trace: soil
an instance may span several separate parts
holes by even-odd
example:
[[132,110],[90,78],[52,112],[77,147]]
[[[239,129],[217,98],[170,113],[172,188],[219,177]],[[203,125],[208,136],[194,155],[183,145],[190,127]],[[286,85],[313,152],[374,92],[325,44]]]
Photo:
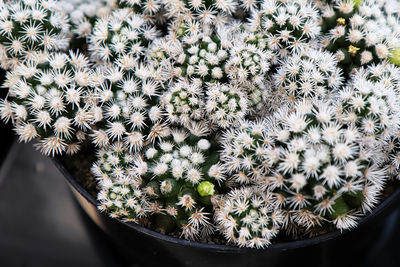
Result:
[[[65,156],[60,159],[66,168],[81,186],[85,188],[94,198],[96,198],[98,190],[95,178],[89,170],[96,159],[95,153],[95,149],[89,145],[86,145],[78,154],[71,156]],[[287,242],[297,240],[307,239],[308,238],[317,236],[331,232],[336,231],[336,229],[332,224],[326,223],[318,227],[308,231],[305,229],[297,229],[289,234],[285,233],[291,231],[281,231],[281,234],[274,238],[273,243]],[[387,199],[394,191],[400,187],[400,181],[396,180],[389,180],[386,185],[381,197],[381,201]],[[210,244],[226,244],[226,240],[217,234],[208,238],[200,240],[199,242]],[[147,227],[159,232],[163,233],[163,232],[153,228],[150,220],[142,223]],[[173,232],[168,235],[179,238],[180,234],[177,232]]]

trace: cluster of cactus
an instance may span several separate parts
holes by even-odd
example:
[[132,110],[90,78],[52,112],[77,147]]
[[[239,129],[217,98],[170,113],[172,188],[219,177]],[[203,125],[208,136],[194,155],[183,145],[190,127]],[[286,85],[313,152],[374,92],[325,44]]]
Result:
[[323,20],[322,26],[323,38],[322,45],[329,51],[333,52],[346,74],[349,74],[355,68],[381,62],[389,58],[395,48],[399,47],[399,42],[397,36],[399,27],[392,25],[393,16],[387,15],[385,11],[390,5],[390,3],[384,3],[377,1],[365,0],[367,1],[339,1],[335,4],[326,4],[323,8],[322,14]]
[[43,154],[54,156],[95,151],[97,159],[90,170],[98,185],[98,208],[112,217],[144,225],[157,231],[191,240],[225,239],[228,244],[244,247],[264,248],[273,242],[278,234],[297,237],[326,231],[324,227],[343,230],[355,227],[360,217],[373,209],[379,202],[388,179],[400,178],[400,23],[399,0],[384,1],[372,0],[206,0],[87,0],[83,1],[49,0],[9,0],[0,4],[0,66],[8,71],[3,85],[8,91],[7,97],[0,101],[0,119],[13,124],[21,142],[38,139],[36,145]]
[[58,2],[61,11],[69,15],[72,33],[79,38],[86,38],[91,34],[94,23],[97,18],[103,18],[110,15],[116,4],[114,0],[103,0],[99,1],[95,0],[62,0]]
[[[331,92],[337,90],[342,84],[342,80],[343,80],[341,72],[334,57],[331,53],[317,50],[309,49],[286,59],[276,72],[274,79],[277,92],[282,92],[281,97],[286,98],[280,101],[287,102],[294,102],[299,99],[317,99],[328,98],[331,94]],[[279,102],[279,99],[274,99],[274,102]]]
[[36,54],[42,51],[55,51],[67,48],[69,43],[67,35],[70,27],[68,19],[57,7],[57,2],[50,0],[37,0],[33,1],[13,1],[4,3],[3,0],[0,4],[0,58],[2,68],[9,69],[14,67],[24,61],[34,59]]
[[[115,63],[126,64],[127,62],[131,62],[143,55],[146,47],[149,42],[157,37],[157,30],[153,27],[147,24],[144,18],[134,13],[129,9],[120,9],[112,12],[110,16],[100,19],[96,23],[93,29],[93,33],[90,37],[89,46],[89,50],[95,59]],[[133,67],[128,65],[131,69]]]
[[293,53],[300,51],[308,46],[313,46],[315,39],[320,33],[320,27],[318,23],[319,14],[315,5],[310,1],[299,0],[287,1],[267,0],[269,1],[262,1],[261,8],[254,13],[250,21],[250,30],[261,33],[267,43],[268,47],[277,53],[280,58],[284,58]]
[[44,154],[53,155],[65,152],[72,154],[77,152],[82,141],[86,139],[86,133],[93,122],[93,108],[90,103],[95,96],[89,86],[93,83],[88,60],[82,54],[73,54],[53,53],[36,60],[31,60],[21,64],[8,73],[5,84],[9,90],[9,100],[4,100],[0,102],[1,117],[6,121],[10,120],[14,123],[16,131],[21,141],[27,142],[37,137],[42,139],[37,145]]

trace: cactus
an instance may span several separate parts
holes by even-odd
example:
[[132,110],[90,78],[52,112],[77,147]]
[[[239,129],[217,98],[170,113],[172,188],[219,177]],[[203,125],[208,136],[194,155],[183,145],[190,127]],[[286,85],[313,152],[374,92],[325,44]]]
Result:
[[101,211],[105,211],[109,212],[111,218],[119,218],[129,222],[135,222],[139,223],[139,219],[147,216],[148,210],[148,204],[142,191],[133,185],[129,184],[112,183],[105,187],[101,188],[98,194],[97,200],[99,201],[98,209]]
[[57,2],[60,6],[60,10],[66,14],[70,17],[71,31],[79,38],[86,38],[90,36],[92,32],[93,26],[97,18],[103,18],[109,16],[115,7],[115,1],[107,0],[86,0],[82,1],[78,0],[62,0]]
[[[398,117],[399,107],[397,99],[399,98],[395,85],[391,77],[383,74],[379,69],[384,69],[384,66],[380,65],[367,69],[359,69],[352,79],[347,87],[339,92],[339,99],[337,109],[337,117],[339,121],[345,124],[354,125],[359,128],[362,134],[369,137],[373,141],[380,141],[389,138],[398,132],[399,126],[399,121]],[[389,67],[389,76],[391,72]]]
[[270,137],[268,127],[269,122],[266,120],[253,122],[242,121],[239,128],[227,131],[222,138],[222,144],[221,159],[224,163],[224,167],[234,183],[241,185],[253,184],[264,176],[268,171],[268,164],[265,164],[268,159],[267,155],[273,152],[273,138]]
[[400,45],[399,40],[393,32],[394,27],[389,25],[393,23],[391,17],[387,17],[383,14],[381,5],[376,1],[365,0],[358,4],[353,1],[340,1],[335,5],[327,5],[323,10],[322,17],[323,15],[322,30],[324,34],[322,42],[326,49],[335,54],[339,62],[339,64],[346,74],[351,73],[353,69],[375,63],[381,62],[390,57],[392,51]]
[[134,155],[130,154],[128,148],[121,142],[116,142],[111,145],[102,148],[98,151],[97,156],[98,161],[93,164],[91,171],[94,175],[100,182],[100,185],[103,186],[111,182],[115,182],[123,184],[135,184],[137,188],[140,184],[140,181],[136,172],[133,164],[138,160]]
[[221,128],[225,129],[239,124],[241,120],[243,120],[247,114],[249,109],[248,107],[249,101],[245,94],[237,87],[238,86],[215,83],[209,85],[206,92],[207,96],[205,107],[209,121],[214,124]]
[[172,32],[164,41],[157,44],[157,47],[153,48],[157,51],[157,59],[161,61],[166,58],[171,62],[173,76],[168,79],[175,77],[199,78],[205,82],[212,82],[219,81],[227,77],[223,67],[228,57],[228,50],[231,43],[223,30],[214,32],[211,28],[203,31],[198,30],[203,34],[200,34],[193,28],[193,32],[185,33],[181,33],[181,39],[176,39],[176,34]]
[[127,145],[130,151],[140,151],[145,144],[163,135],[164,124],[161,122],[162,112],[158,104],[158,100],[159,84],[153,78],[154,73],[150,65],[135,65],[130,69],[125,69],[115,64],[104,69],[103,80],[97,88],[97,93],[99,102],[95,108],[96,128],[92,134],[93,143],[97,146],[102,147],[106,146],[115,141],[122,141]]
[[156,28],[146,23],[145,19],[139,15],[133,13],[128,9],[118,9],[113,12],[112,15],[98,20],[96,22],[93,29],[93,33],[90,38],[89,43],[89,48],[95,60],[100,60],[125,66],[129,68],[135,64],[135,60],[142,57],[148,44],[157,37],[158,33]]
[[100,149],[97,156],[98,160],[92,167],[91,171],[98,181],[100,188],[97,198],[99,202],[98,206],[100,211],[109,211],[111,218],[119,218],[128,221],[133,221],[138,222],[140,218],[148,216],[149,208],[150,203],[140,188],[141,182],[140,178],[136,172],[133,164],[139,159],[130,154],[126,146],[120,142],[116,142],[108,147]]
[[266,247],[270,244],[270,240],[279,232],[279,228],[282,223],[283,218],[279,209],[276,209],[272,195],[268,193],[266,194],[259,191],[258,188],[250,187],[242,187],[244,188],[234,189],[222,200],[222,206],[216,207],[215,217],[221,231],[228,241],[241,247],[260,248]]
[[20,65],[7,75],[6,85],[9,89],[9,97],[0,103],[1,118],[5,121],[12,120],[20,141],[28,142],[35,138],[39,138],[38,149],[44,154],[53,156],[66,152],[70,154],[78,152],[81,142],[86,138],[86,134],[93,121],[92,106],[89,99],[93,98],[91,89],[92,79],[88,61],[82,54],[69,53],[71,54],[55,53],[45,56],[39,61],[29,61],[25,64]]
[[339,229],[347,229],[355,226],[357,217],[360,213],[369,211],[374,205],[385,181],[385,171],[369,161],[373,154],[363,144],[360,138],[361,134],[356,127],[344,127],[334,120],[335,109],[323,103],[314,103],[300,102],[295,106],[293,112],[284,108],[276,115],[277,123],[275,152],[268,155],[271,171],[264,179],[259,180],[259,185],[271,189],[275,194],[277,201],[287,213],[284,222],[286,228],[290,223],[309,229],[320,225],[325,221],[331,222]]
[[0,6],[0,59],[2,68],[10,69],[22,62],[26,60],[33,60],[38,52],[45,51],[58,51],[68,48],[68,43],[67,34],[69,30],[68,19],[57,9],[56,4],[53,0],[37,0],[33,1],[25,0],[20,1],[15,0],[6,3],[2,2]]
[[162,102],[168,115],[168,119],[173,123],[179,123],[185,127],[190,128],[197,123],[199,123],[203,120],[204,114],[204,98],[202,88],[201,89],[202,81],[199,79],[193,79],[190,81],[182,80],[175,83],[169,91],[165,94],[163,96]]
[[269,48],[277,53],[280,58],[284,58],[291,54],[299,51],[312,43],[312,40],[316,38],[320,32],[320,28],[318,24],[318,11],[314,4],[301,0],[289,1],[271,0],[267,0],[262,2],[260,10],[255,12],[250,22],[251,29],[265,38]]
[[196,135],[204,135],[210,132],[208,128],[216,128],[212,125],[222,128],[227,128],[230,126],[239,124],[240,120],[244,118],[247,112],[248,100],[245,93],[239,90],[237,86],[229,84],[211,83],[207,84],[205,92],[200,87],[202,83],[199,79],[193,79],[189,81],[182,80],[176,83],[163,97],[162,102],[168,115],[169,122],[178,123],[185,127]]
[[296,239],[337,229],[343,230],[356,226],[358,218],[375,208],[386,189],[386,180],[400,177],[399,111],[400,99],[400,43],[399,0],[192,0],[58,0],[8,0],[0,3],[0,67],[8,69],[3,87],[9,90],[8,96],[0,101],[0,120],[12,123],[20,141],[39,140],[35,145],[44,155],[68,157],[75,153],[97,154],[91,170],[96,183],[98,209],[117,219],[142,225],[158,232],[196,241],[223,243],[240,247],[263,248],[286,237]]
[[152,200],[160,202],[166,213],[182,231],[182,235],[186,238],[195,239],[201,236],[209,235],[213,230],[213,226],[211,222],[211,202],[210,198],[216,194],[219,184],[223,182],[225,178],[218,163],[218,154],[212,154],[215,149],[207,139],[202,139],[192,135],[183,130],[172,129],[170,136],[164,137],[157,145],[145,147],[145,162],[147,162],[147,172],[140,174],[144,181],[144,190]]
[[337,66],[337,62],[334,56],[330,53],[320,51],[312,49],[292,56],[285,60],[275,74],[274,79],[276,89],[287,93],[282,96],[286,98],[280,101],[284,103],[288,103],[303,99],[316,99],[329,98],[330,95],[342,85],[343,78],[340,70]]

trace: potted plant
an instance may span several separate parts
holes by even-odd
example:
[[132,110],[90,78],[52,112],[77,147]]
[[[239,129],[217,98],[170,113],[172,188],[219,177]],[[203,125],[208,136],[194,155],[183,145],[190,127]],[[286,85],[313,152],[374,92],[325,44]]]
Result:
[[[9,89],[8,96],[0,104],[1,119],[12,122],[21,141],[38,140],[35,146],[43,153],[57,158],[56,162],[89,210],[96,206],[102,212],[101,225],[114,237],[149,258],[152,254],[166,255],[165,262],[191,266],[209,264],[214,265],[271,262],[285,251],[285,257],[310,253],[314,245],[332,239],[327,246],[344,244],[342,233],[356,227],[361,218],[366,222],[397,201],[398,191],[396,180],[400,164],[398,152],[400,51],[397,1],[325,1],[303,0],[281,1],[268,0],[258,1],[233,0],[211,1],[152,0],[88,1],[73,3],[48,0],[14,0],[0,6],[0,60],[8,75],[3,86]],[[149,246],[139,246],[139,239]]]

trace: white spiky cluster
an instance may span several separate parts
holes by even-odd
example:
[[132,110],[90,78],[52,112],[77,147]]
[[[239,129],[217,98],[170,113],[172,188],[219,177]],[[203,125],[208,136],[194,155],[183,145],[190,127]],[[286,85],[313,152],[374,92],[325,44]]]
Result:
[[226,129],[227,128],[238,125],[240,121],[244,119],[248,111],[249,101],[244,93],[237,86],[233,85],[222,84],[216,83],[212,83],[208,85],[206,92],[207,96],[205,105],[205,109],[208,116],[208,120],[219,127]]
[[36,138],[42,139],[37,145],[42,153],[52,156],[66,152],[72,154],[79,150],[80,144],[85,138],[85,133],[94,119],[89,101],[92,93],[89,89],[92,83],[91,71],[88,67],[88,61],[83,55],[71,53],[67,54],[56,53],[45,57],[38,61],[29,61],[25,64],[21,64],[8,74],[5,84],[9,89],[9,97],[0,103],[1,119],[7,121],[12,120],[20,140],[26,142]]
[[136,185],[140,184],[137,180],[138,177],[133,165],[138,159],[134,157],[134,155],[130,154],[126,146],[121,142],[116,142],[111,145],[102,149],[98,150],[97,155],[98,160],[92,167],[91,171],[94,175],[100,182],[101,186],[109,187],[111,186],[106,185],[113,182],[124,184],[128,184],[135,183]]
[[237,129],[227,131],[223,137],[221,156],[226,172],[230,175],[230,179],[235,183],[242,185],[251,184],[264,177],[269,169],[268,168],[268,155],[273,152],[273,139],[269,134],[268,126],[270,122],[266,121],[256,121],[254,122],[242,121],[238,124],[241,126]]
[[227,32],[229,29],[222,28],[216,31],[211,28],[202,29],[197,21],[191,21],[187,32],[181,33],[181,40],[176,38],[175,34],[171,33],[168,37],[158,43],[156,48],[160,51],[157,55],[163,56],[165,61],[172,65],[170,71],[173,75],[170,79],[175,77],[199,78],[206,82],[219,81],[227,76],[223,67],[228,56],[231,41]]
[[158,34],[156,28],[146,23],[144,18],[128,9],[117,9],[111,14],[113,15],[97,20],[97,21],[93,29],[93,34],[90,36],[89,49],[95,59],[113,63],[118,63],[132,68],[131,64],[133,64],[136,59],[141,57],[145,52],[146,47],[149,42],[157,37]]
[[98,194],[97,199],[99,203],[97,208],[101,211],[107,211],[112,218],[119,218],[125,221],[138,222],[139,219],[148,216],[148,208],[149,204],[145,196],[141,190],[132,184],[127,184],[115,182],[111,182],[110,184],[101,188]]
[[[170,177],[178,181],[182,180],[195,186],[206,180],[211,180],[220,183],[225,179],[221,171],[217,171],[220,165],[215,165],[207,159],[208,151],[211,146],[210,142],[206,139],[202,139],[192,136],[186,131],[173,129],[170,136],[159,142],[157,146],[150,146],[145,152],[145,157],[149,162],[148,171],[151,177],[157,178]],[[183,207],[189,209],[192,207],[182,204]],[[202,168],[202,166],[208,166],[209,171]]]
[[355,67],[374,63],[385,60],[390,56],[393,49],[399,46],[398,29],[398,21],[392,15],[388,15],[384,12],[385,6],[382,2],[370,0],[364,0],[358,5],[352,1],[339,1],[334,5],[327,5],[322,9],[323,23],[323,31],[324,33],[322,43],[327,49],[335,54],[342,68],[348,71]]
[[248,40],[246,41],[239,41],[233,42],[232,46],[230,50],[230,56],[225,66],[225,69],[228,75],[231,80],[236,81],[240,84],[255,84],[259,85],[263,82],[265,74],[269,71],[270,64],[273,56],[271,51],[261,49],[255,44],[249,43],[249,38],[246,33],[238,34],[234,37],[240,40]]
[[94,23],[97,18],[103,18],[109,16],[116,5],[116,0],[58,0],[59,9],[70,17],[71,31],[75,34],[80,38],[90,37]]
[[161,207],[153,205],[151,211],[155,213],[159,212],[163,212],[174,218],[180,218],[175,222],[181,230],[184,237],[190,239],[196,239],[202,236],[208,236],[213,230],[210,214],[204,210],[206,207],[202,198],[209,198],[215,194],[215,184],[220,183],[225,179],[220,164],[213,160],[208,152],[211,146],[210,142],[206,139],[201,139],[190,135],[187,131],[172,129],[170,136],[164,138],[155,146],[149,146],[145,151],[144,155],[146,167],[141,168],[137,168],[137,173],[140,173],[144,180],[144,191],[151,199],[156,199]]
[[68,39],[65,37],[69,29],[69,24],[67,18],[57,9],[56,2],[52,0],[26,0],[22,1],[10,1],[5,3],[2,1],[0,5],[0,56],[1,66],[6,69],[12,68],[24,60],[33,59],[36,53],[40,50],[48,51],[65,49],[68,45]]
[[279,211],[274,203],[272,195],[268,193],[267,194],[260,192],[257,188],[246,187],[232,190],[225,198],[222,202],[222,206],[217,207],[215,215],[216,221],[218,222],[222,232],[228,241],[241,247],[259,248],[263,248],[269,245],[271,240],[279,231],[283,218]]
[[278,91],[282,92],[283,102],[291,102],[305,98],[312,99],[320,99],[328,97],[342,85],[343,78],[340,70],[334,57],[331,53],[317,50],[309,49],[284,60],[274,76],[273,80]]
[[127,146],[130,151],[140,151],[146,142],[151,142],[162,133],[162,124],[160,124],[162,113],[161,109],[158,104],[157,95],[158,95],[159,85],[153,78],[152,66],[136,65],[130,70],[124,70],[120,67],[114,64],[113,67],[108,67],[102,75],[103,79],[100,85],[96,89],[96,94],[99,102],[95,110],[95,115],[97,123],[97,129],[93,130],[92,137],[95,145],[101,147],[108,145],[113,141],[121,141]]
[[232,245],[260,248],[267,247],[280,229],[282,235],[296,233],[298,237],[335,228],[343,230],[354,227],[359,217],[372,209],[379,202],[388,176],[400,176],[400,103],[400,7],[400,0],[333,0],[89,0],[9,0],[0,2],[0,65],[8,70],[3,87],[10,89],[6,100],[0,100],[0,119],[13,122],[20,141],[39,139],[37,145],[45,155],[75,154],[82,147],[96,153],[97,160],[91,170],[97,181],[99,210],[108,212],[112,217],[143,224],[163,233],[173,233],[190,240],[211,240],[217,230]]
[[275,153],[270,155],[269,162],[272,172],[260,183],[272,189],[280,205],[289,211],[285,220],[285,224],[294,223],[301,227],[311,228],[327,220],[331,222],[339,229],[346,229],[355,226],[357,215],[361,212],[369,211],[377,201],[377,197],[384,184],[386,175],[384,170],[373,164],[373,157],[379,157],[378,153],[372,153],[360,142],[362,135],[356,127],[344,127],[335,120],[335,109],[324,103],[315,103],[299,102],[292,111],[285,108],[280,111],[276,117],[278,126],[274,133],[276,141]]
[[[168,18],[172,18],[178,21],[185,19],[192,19],[197,20],[203,24],[212,24],[217,25],[227,21],[229,17],[231,17],[236,10],[238,6],[238,1],[234,0],[214,0],[210,1],[200,0],[193,1],[175,0],[160,0],[163,4],[166,11],[166,15]],[[250,2],[248,1],[242,1],[245,2]]]
[[338,111],[337,118],[342,123],[358,127],[363,134],[377,141],[389,138],[399,131],[399,105],[398,101],[399,97],[395,83],[391,82],[389,77],[381,76],[375,81],[374,71],[380,73],[379,69],[384,69],[384,66],[379,65],[374,67],[366,69],[359,69],[349,82],[348,86],[339,92]]
[[239,87],[231,84],[211,83],[207,83],[205,92],[201,89],[202,82],[198,79],[193,79],[189,81],[180,80],[167,92],[163,96],[162,102],[165,107],[169,121],[173,123],[177,123],[184,126],[196,135],[202,135],[210,133],[201,129],[205,127],[212,127],[211,124],[221,128],[228,128],[238,124],[241,119],[243,119],[248,111],[248,100],[245,93],[240,90]]
[[140,188],[141,182],[140,177],[137,175],[134,164],[140,160],[137,156],[130,154],[128,149],[122,142],[116,142],[106,148],[99,150],[97,155],[98,161],[93,165],[91,170],[98,181],[99,189],[97,197],[99,210],[104,211],[108,211],[111,217],[116,218],[120,218],[126,221],[136,221],[140,218],[148,216],[150,203],[146,196]]
[[259,32],[264,35],[269,48],[278,53],[279,57],[283,58],[294,52],[299,52],[308,45],[310,45],[311,40],[317,37],[320,32],[320,27],[318,21],[319,16],[316,6],[311,2],[301,0],[287,1],[268,0],[262,2],[260,10],[256,11],[253,15],[250,22],[253,31]]
[[173,123],[179,123],[189,128],[200,121],[204,118],[204,98],[202,88],[201,89],[202,81],[199,79],[191,79],[190,81],[181,79],[172,86],[163,96],[162,102],[165,107],[167,114],[169,120]]
[[157,24],[165,23],[167,19],[165,13],[163,9],[164,5],[162,0],[117,0],[117,5],[118,3],[119,8],[129,8],[135,12],[135,13],[143,15],[147,21]]

